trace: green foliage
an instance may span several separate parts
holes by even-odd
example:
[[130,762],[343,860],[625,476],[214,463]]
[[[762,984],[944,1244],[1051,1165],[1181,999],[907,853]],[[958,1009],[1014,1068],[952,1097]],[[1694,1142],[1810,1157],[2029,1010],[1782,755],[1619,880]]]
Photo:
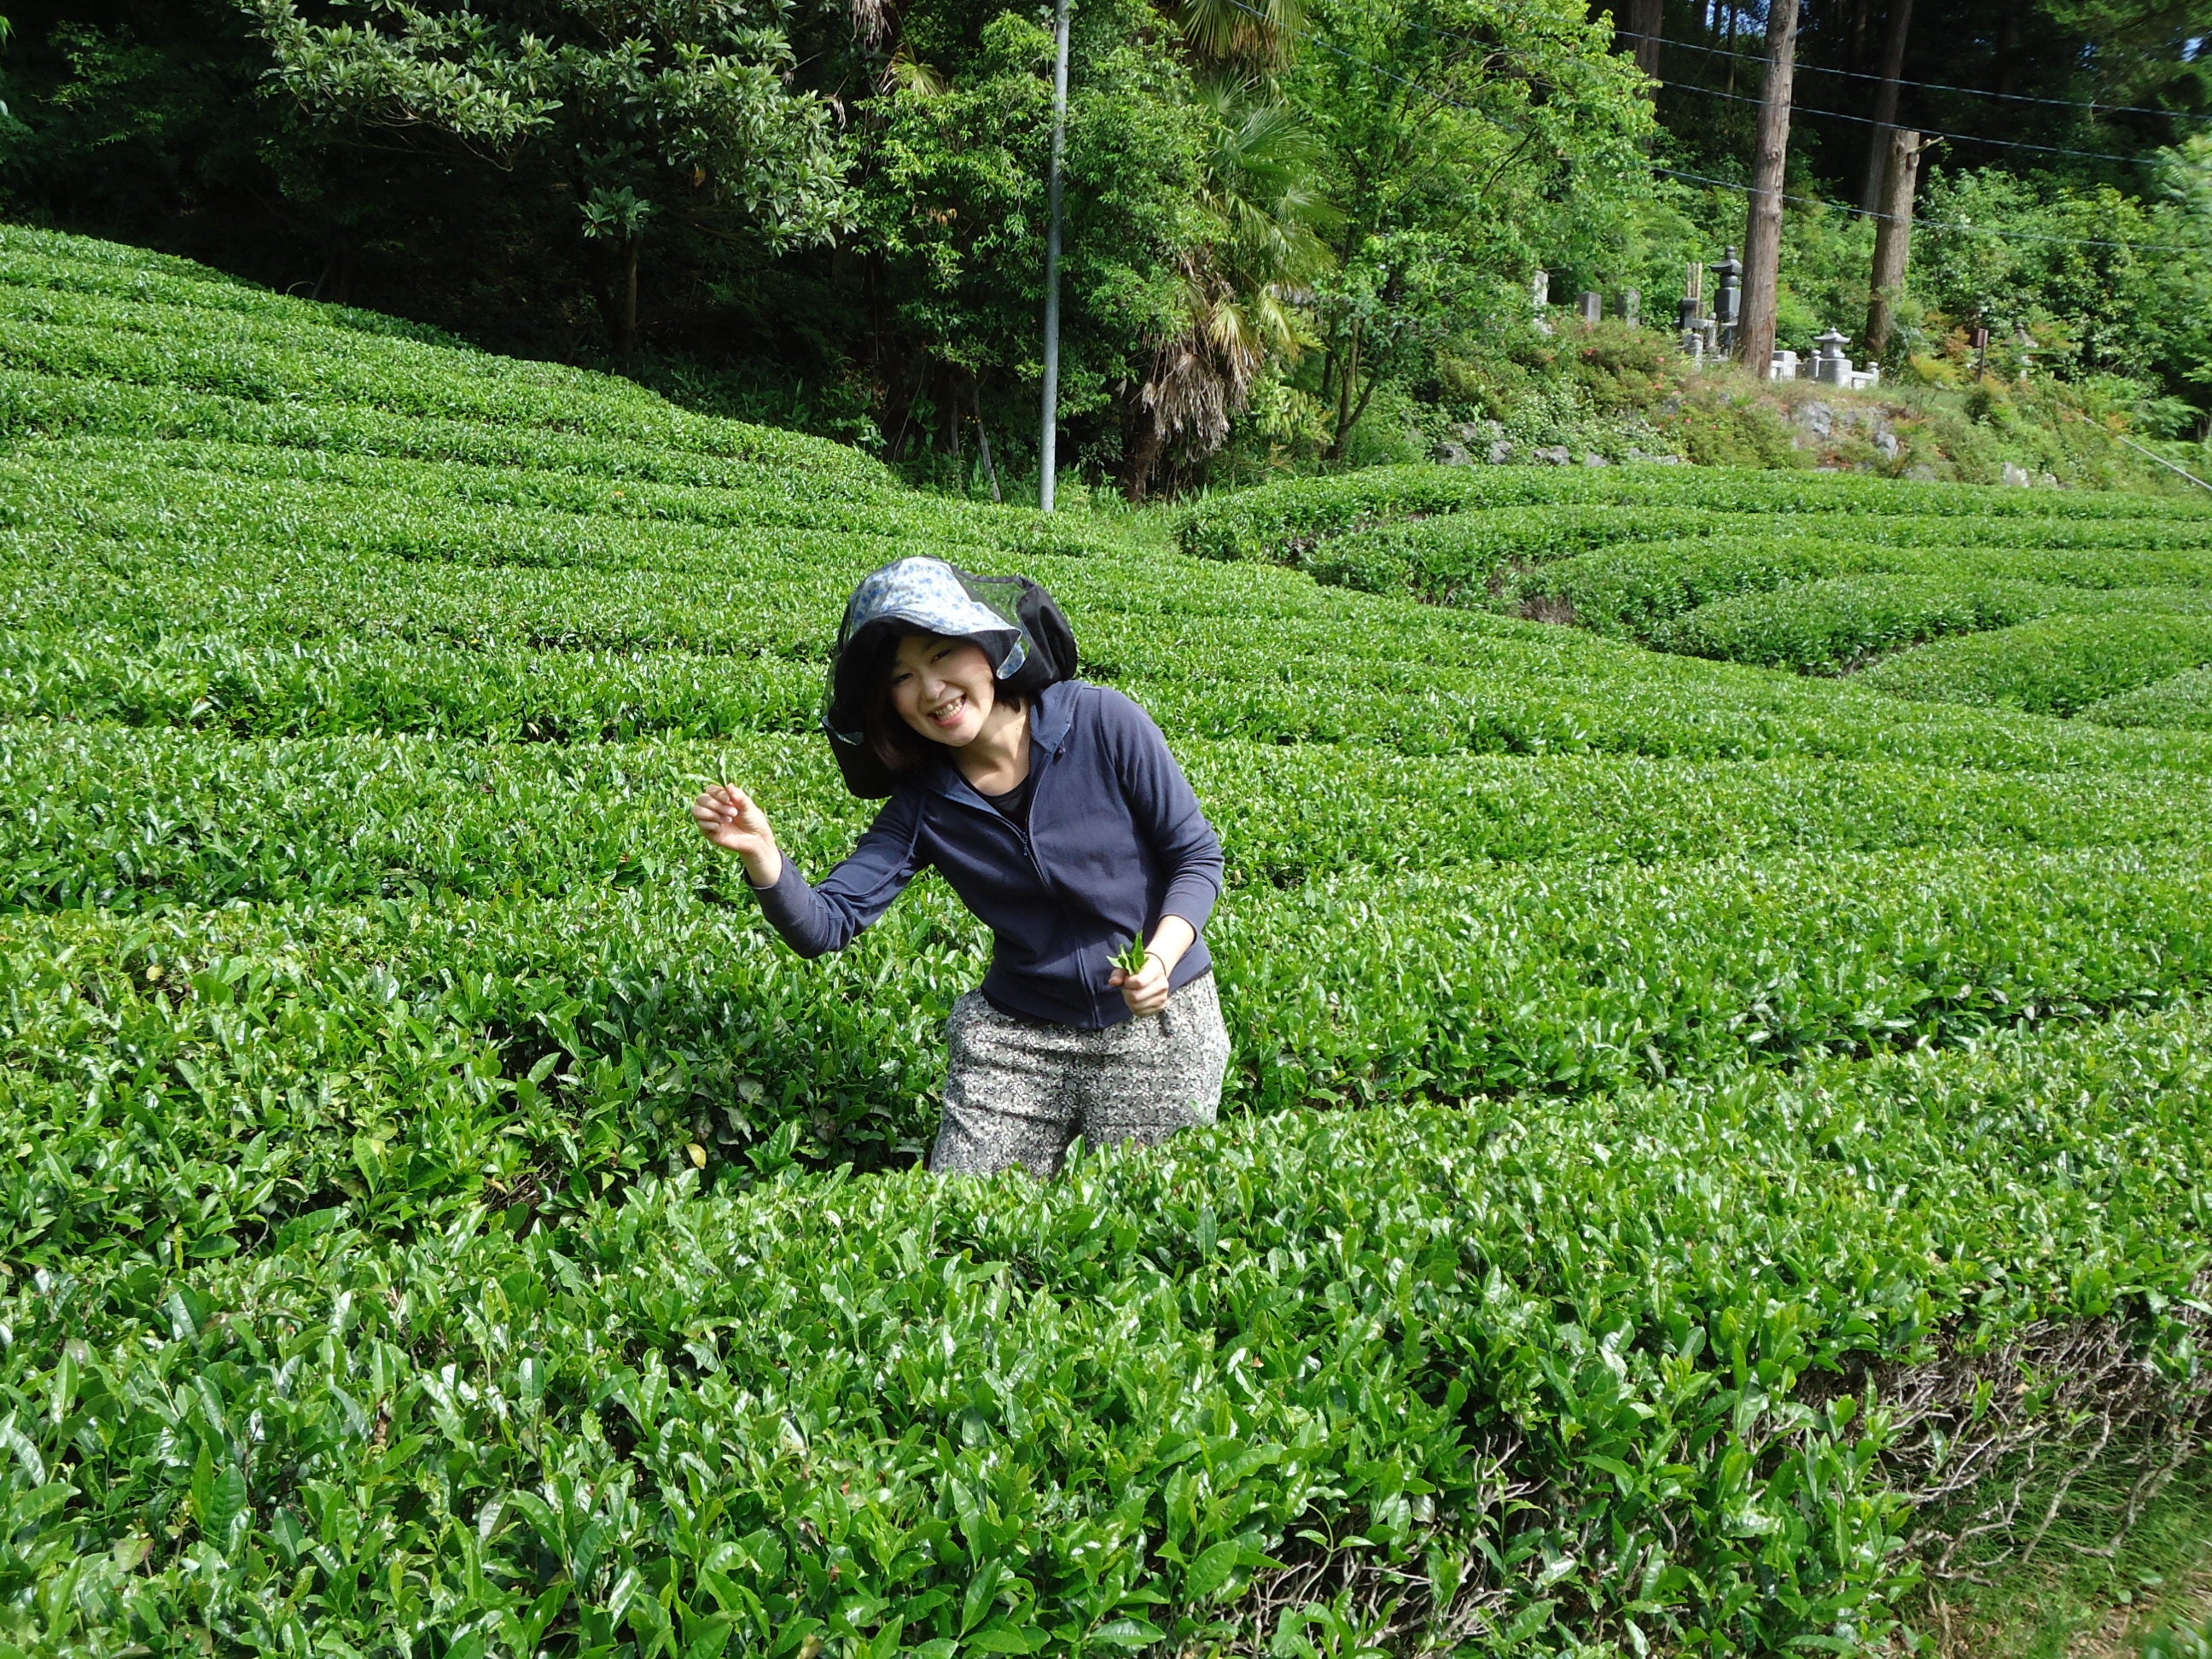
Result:
[[1824,516],[1813,520],[1826,535],[1838,521],[1859,535],[1862,523],[1901,515],[1966,519],[2080,520],[2200,522],[2212,516],[2212,505],[2190,497],[2140,497],[1972,489],[1844,475],[1775,476],[1751,471],[1691,472],[1649,469],[1449,468],[1409,465],[1338,477],[1289,480],[1202,501],[1182,512],[1176,533],[1185,551],[1202,557],[1281,561],[1331,537],[1390,520],[1485,508],[1567,504],[1677,506],[1719,513]]
[[2146,1659],[2205,1659],[2206,1655],[2212,1655],[2212,1620],[2193,1626],[2176,1625],[2155,1632],[2145,1641],[2142,1650]]
[[[1049,24],[1016,12],[949,7],[911,20],[890,88],[873,104],[860,187],[865,237],[882,252],[895,313],[927,356],[971,375],[1033,382],[1038,369],[1054,43]],[[1174,258],[1200,241],[1189,202],[1199,188],[1203,124],[1182,71],[1143,6],[1103,4],[1077,13],[1072,50],[1083,69],[1072,83],[1066,167],[1068,212],[1060,392],[1067,416],[1076,419],[1108,404],[1115,383],[1144,369],[1147,341],[1174,331],[1182,317]]]
[[1649,131],[1650,111],[1632,66],[1608,51],[1607,32],[1577,3],[1463,0],[1420,6],[1397,0],[1330,0],[1311,6],[1310,43],[1283,80],[1290,100],[1308,112],[1327,146],[1326,179],[1343,218],[1334,235],[1338,268],[1320,281],[1316,312],[1324,351],[1304,380],[1333,416],[1326,456],[1341,460],[1380,384],[1419,374],[1439,343],[1518,291],[1540,247],[1577,252],[1603,240],[1612,224],[1632,211],[1635,147]]
[[797,61],[780,9],[714,0],[615,5],[493,3],[480,10],[460,0],[426,8],[392,0],[371,0],[360,22],[310,23],[292,0],[253,0],[262,35],[274,57],[270,76],[313,119],[343,130],[443,135],[463,153],[511,167],[526,151],[542,151],[545,170],[568,187],[582,237],[623,249],[628,292],[613,322],[625,362],[634,348],[638,248],[657,217],[728,211],[773,246],[825,241],[850,225],[851,204],[825,99],[791,85]]
[[[1476,1628],[1622,1630],[1730,1649],[1891,1629],[1914,1463],[1867,1368],[1987,1342],[2044,1307],[2095,1318],[2125,1297],[2170,1308],[2199,1262],[2164,1248],[2178,1216],[2200,1229],[2204,1067],[2198,1017],[2186,1013],[2100,1032],[1625,1097],[1597,1112],[1425,1111],[1299,1117],[1186,1137],[1159,1153],[1085,1159],[1058,1183],[793,1181],[702,1202],[679,1177],[526,1237],[497,1224],[380,1242],[340,1208],[302,1215],[256,1253],[173,1269],[85,1262],[10,1298],[3,1386],[16,1407],[16,1514],[67,1516],[72,1530],[40,1534],[39,1624],[147,1639],[181,1626],[262,1644],[387,1629],[490,1626],[526,1645],[617,1643],[629,1652],[726,1630],[750,1642],[926,1638],[1072,1653],[1227,1631],[1238,1594],[1318,1521],[1440,1606],[1479,1608]],[[2154,1315],[2145,1334],[2154,1360],[2185,1364],[2185,1327]],[[1610,1522],[1668,1547],[1610,1547]]]
[[2179,616],[2121,614],[2100,617],[2056,617],[2011,629],[1928,645],[1882,664],[1866,676],[1868,684],[1896,694],[2068,715],[2112,696],[2212,662],[2212,619]]
[[2080,711],[2080,718],[2113,726],[2148,726],[2194,730],[2212,730],[2212,669],[2200,668],[2188,671],[2092,703]]
[[[2096,594],[2118,587],[2160,588],[2165,608],[2195,603],[2173,589],[2194,594],[2212,587],[2212,550],[2199,544],[2200,527],[2193,525],[2080,525],[2029,520],[1978,525],[1974,546],[1945,545],[1961,532],[1954,520],[1902,516],[1853,527],[1857,536],[1882,535],[1881,541],[1741,533],[1733,524],[1710,538],[1648,544],[1623,539],[1521,573],[1508,592],[1522,607],[1571,616],[1579,626],[1611,635],[1647,639],[1665,621],[1717,600],[1833,577],[1881,573],[1918,577],[2046,583],[2060,590],[2051,601],[2055,609],[2090,609]],[[2172,538],[2172,550],[2127,545]]]
[[[0,256],[0,1643],[23,1650],[691,1656],[1359,1650],[1418,1632],[1501,1652],[1891,1650],[1917,1577],[1918,1503],[2008,1423],[2087,1455],[2058,1374],[2005,1368],[2051,1334],[2116,1346],[2178,1411],[2199,1402],[2212,1122],[2212,735],[1914,700],[1627,643],[1742,596],[1850,621],[1882,596],[2109,608],[2025,625],[2182,627],[2212,582],[2212,517],[2190,502],[1794,475],[1402,467],[1207,501],[1180,520],[1183,544],[909,495],[851,451],[672,410],[635,387],[502,361],[102,246],[9,232]],[[910,1167],[934,1125],[944,1020],[988,941],[933,878],[836,959],[796,960],[683,812],[702,781],[747,782],[799,867],[819,874],[865,824],[811,725],[841,599],[861,572],[915,550],[1045,577],[1076,619],[1088,672],[1155,713],[1223,835],[1230,884],[1210,932],[1233,1038],[1224,1123],[1156,1148],[1086,1151],[1060,1180],[937,1181]],[[1623,639],[1510,617],[1559,571]],[[1315,583],[1329,564],[1456,605]]]
[[1712,601],[1654,629],[1650,641],[1657,648],[1808,672],[1843,673],[1877,657],[1930,639],[2003,627],[2047,614],[2060,605],[2059,590],[2051,585],[1887,575],[1834,578]]

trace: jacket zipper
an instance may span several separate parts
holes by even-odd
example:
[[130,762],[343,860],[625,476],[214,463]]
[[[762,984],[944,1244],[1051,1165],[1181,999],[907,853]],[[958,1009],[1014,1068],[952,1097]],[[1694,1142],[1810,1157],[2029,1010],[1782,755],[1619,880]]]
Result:
[[[1064,902],[1037,856],[1030,834],[1025,826],[1015,823],[987,803],[980,808],[1014,833],[1039,880],[1040,885],[1048,896],[1065,908]],[[1031,785],[1030,815],[1032,821],[1036,809],[1037,790],[1042,782],[1042,771],[1040,768]],[[1085,986],[1094,1020],[1097,1018],[1099,1000],[1095,988]],[[1047,764],[1057,757],[1058,750],[1046,751],[1045,759]]]
[[[1066,907],[1037,856],[1029,828],[1024,824],[1013,826],[1044,890],[1055,902]],[[1045,753],[1042,765],[1031,781],[1028,821],[1034,823],[1044,771],[1057,757],[1057,749]],[[1085,989],[1094,1024],[1099,1018],[1099,998],[1096,988],[1086,981]]]

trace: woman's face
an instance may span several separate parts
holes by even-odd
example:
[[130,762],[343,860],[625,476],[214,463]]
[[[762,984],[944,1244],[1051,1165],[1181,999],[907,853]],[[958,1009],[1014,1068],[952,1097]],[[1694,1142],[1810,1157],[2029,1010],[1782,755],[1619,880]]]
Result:
[[957,748],[971,743],[981,732],[995,704],[995,678],[988,655],[972,641],[935,635],[908,635],[901,642],[890,668],[889,686],[895,709],[910,728],[933,741]]

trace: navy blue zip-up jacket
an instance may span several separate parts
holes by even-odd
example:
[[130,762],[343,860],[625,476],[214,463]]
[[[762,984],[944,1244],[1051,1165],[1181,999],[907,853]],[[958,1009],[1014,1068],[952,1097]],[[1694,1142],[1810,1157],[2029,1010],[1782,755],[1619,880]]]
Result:
[[994,961],[981,988],[994,1006],[1015,1015],[1085,1029],[1103,1029],[1130,1017],[1121,994],[1109,984],[1114,954],[1133,939],[1146,938],[1164,914],[1182,916],[1200,934],[1170,975],[1176,988],[1207,972],[1212,960],[1201,933],[1220,890],[1224,863],[1218,840],[1155,723],[1139,706],[1113,690],[1072,680],[1047,687],[1030,706],[1032,790],[1026,836],[973,788],[949,759],[937,761],[890,798],[852,853],[817,888],[786,857],[778,883],[757,891],[765,915],[794,951],[808,958],[841,949],[881,916],[918,872],[933,866],[994,935]]

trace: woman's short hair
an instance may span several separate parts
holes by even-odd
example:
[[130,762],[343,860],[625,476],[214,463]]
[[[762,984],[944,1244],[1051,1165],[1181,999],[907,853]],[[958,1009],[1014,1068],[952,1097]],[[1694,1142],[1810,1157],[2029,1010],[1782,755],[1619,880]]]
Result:
[[[889,681],[906,633],[887,636],[877,648],[866,683],[871,688],[863,708],[863,731],[871,751],[893,775],[903,777],[926,763],[942,746],[932,743],[908,726],[895,707]],[[1019,710],[1027,699],[1001,686],[997,690],[997,700]],[[931,635],[933,640],[947,636]]]

